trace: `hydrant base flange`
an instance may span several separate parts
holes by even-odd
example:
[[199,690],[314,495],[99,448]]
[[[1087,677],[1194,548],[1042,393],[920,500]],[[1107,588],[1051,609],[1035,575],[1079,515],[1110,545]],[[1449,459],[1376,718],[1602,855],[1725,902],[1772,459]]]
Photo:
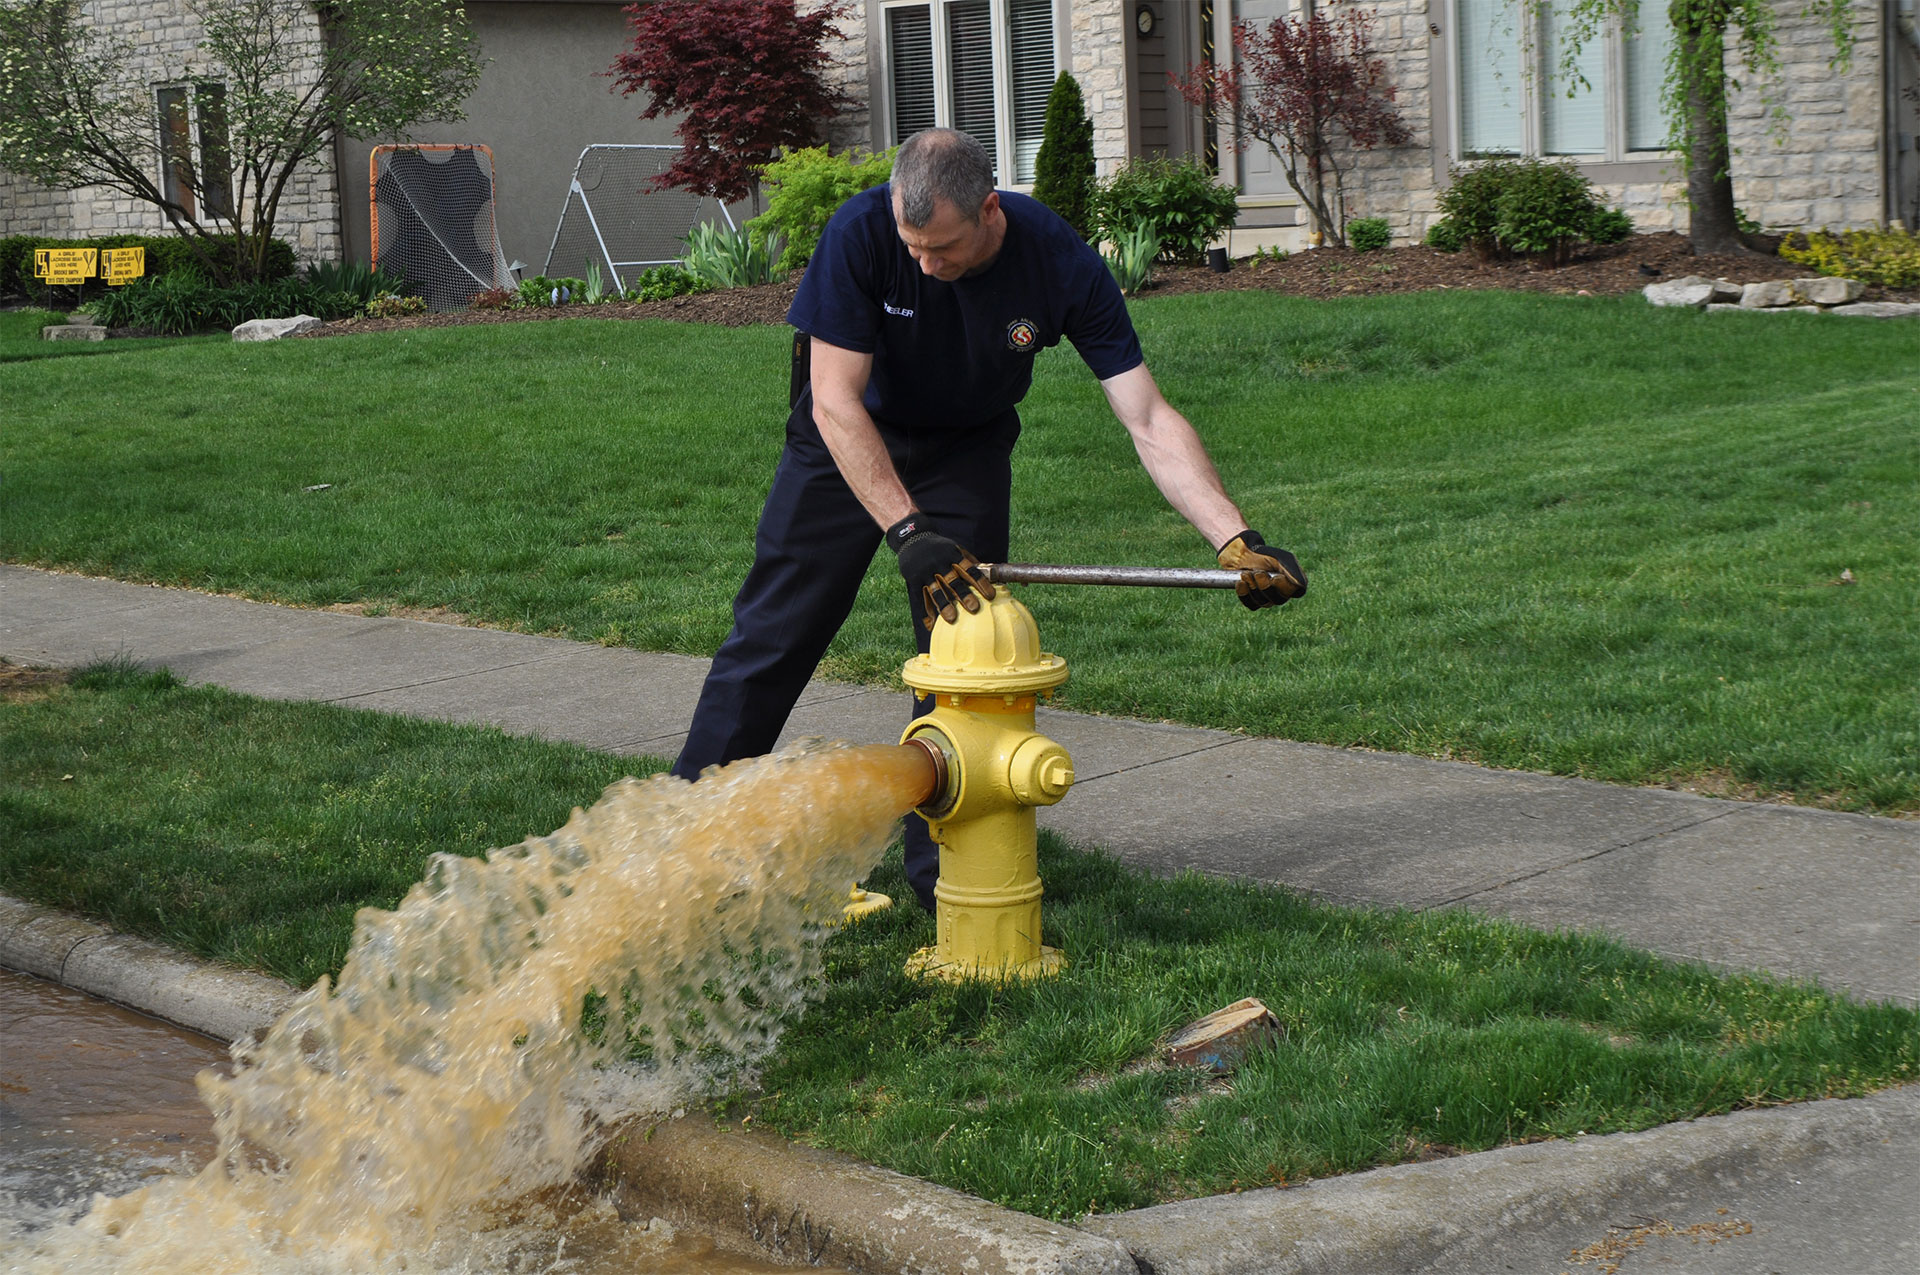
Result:
[[918,950],[906,961],[905,972],[909,977],[939,979],[946,982],[959,983],[976,981],[1003,982],[1056,976],[1067,966],[1067,959],[1063,952],[1053,947],[1042,946],[1038,957],[1016,966],[1000,965],[991,967],[983,962],[953,961],[942,957],[937,947],[929,946]]

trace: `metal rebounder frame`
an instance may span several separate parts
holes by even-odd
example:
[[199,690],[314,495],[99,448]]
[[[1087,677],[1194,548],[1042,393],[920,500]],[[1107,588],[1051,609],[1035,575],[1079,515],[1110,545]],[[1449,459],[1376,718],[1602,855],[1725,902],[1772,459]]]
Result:
[[685,255],[684,243],[710,202],[716,207],[730,231],[737,228],[727,207],[719,201],[677,190],[651,191],[645,187],[671,164],[681,148],[673,145],[595,144],[584,148],[576,163],[542,273],[553,277],[583,275],[587,264],[598,264],[619,288],[631,287],[636,270],[676,262]]
[[[375,268],[386,268],[403,275],[435,311],[464,308],[480,292],[514,286],[498,237],[493,155],[484,144],[391,144],[375,146],[369,156],[369,206],[371,254]],[[387,204],[387,244],[382,245],[382,203]]]

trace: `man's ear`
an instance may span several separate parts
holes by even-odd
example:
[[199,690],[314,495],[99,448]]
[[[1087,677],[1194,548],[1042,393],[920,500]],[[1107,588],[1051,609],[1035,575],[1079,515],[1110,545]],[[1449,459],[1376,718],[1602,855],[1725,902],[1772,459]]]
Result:
[[988,221],[1000,212],[1001,205],[998,190],[992,190],[987,196],[980,207],[978,221]]

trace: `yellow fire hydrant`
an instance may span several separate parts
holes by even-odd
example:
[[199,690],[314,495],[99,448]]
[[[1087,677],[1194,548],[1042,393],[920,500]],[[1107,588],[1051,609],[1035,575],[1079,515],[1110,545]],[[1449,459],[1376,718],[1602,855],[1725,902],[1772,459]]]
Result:
[[1066,661],[1040,650],[1037,627],[1028,609],[1003,588],[972,612],[955,609],[955,619],[935,622],[928,653],[906,662],[902,678],[918,695],[936,697],[935,709],[911,723],[901,741],[929,751],[938,777],[927,803],[918,808],[940,849],[936,902],[936,945],[919,950],[907,963],[908,974],[953,980],[1027,978],[1057,973],[1066,963],[1063,953],[1040,943],[1042,885],[1037,870],[1035,808],[1061,801],[1074,781],[1072,762],[1063,746],[1035,731],[1035,699],[1068,679]]

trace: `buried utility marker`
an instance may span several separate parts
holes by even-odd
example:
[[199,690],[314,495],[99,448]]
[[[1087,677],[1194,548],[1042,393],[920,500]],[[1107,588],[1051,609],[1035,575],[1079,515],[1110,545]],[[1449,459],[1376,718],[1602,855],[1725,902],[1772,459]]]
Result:
[[1284,1036],[1284,1028],[1268,1008],[1256,998],[1245,998],[1191,1023],[1174,1034],[1166,1046],[1168,1060],[1172,1065],[1205,1068],[1218,1074],[1230,1073],[1254,1048]]

